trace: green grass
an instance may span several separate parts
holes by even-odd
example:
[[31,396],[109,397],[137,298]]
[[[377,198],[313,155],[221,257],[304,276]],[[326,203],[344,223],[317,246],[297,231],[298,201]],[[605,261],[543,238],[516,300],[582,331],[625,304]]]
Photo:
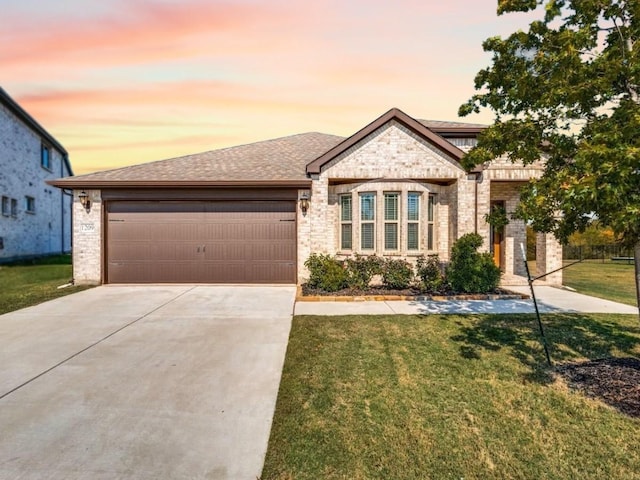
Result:
[[[325,317],[299,316],[294,318],[262,479],[559,479],[640,479],[640,451],[635,444],[640,432],[640,419],[629,417],[600,402],[570,390],[544,366],[544,355],[535,332],[534,315],[436,316],[359,316]],[[636,316],[558,314],[544,316],[553,359],[558,362],[640,354],[640,327]]]
[[71,260],[69,255],[62,255],[30,261],[26,261],[8,265],[0,265],[0,314],[31,306],[45,301],[86,289],[87,287],[76,286],[60,289],[56,287],[70,282],[72,278]]
[[564,270],[564,278],[563,283],[581,293],[630,305],[637,306],[636,291],[633,264],[607,262],[603,263],[599,262],[583,262],[569,267]]

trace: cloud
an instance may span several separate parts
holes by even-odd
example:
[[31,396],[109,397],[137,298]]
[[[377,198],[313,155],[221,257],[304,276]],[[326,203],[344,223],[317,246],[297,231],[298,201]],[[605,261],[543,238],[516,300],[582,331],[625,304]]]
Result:
[[224,37],[229,34],[249,33],[251,29],[271,18],[285,18],[287,13],[276,8],[235,3],[223,3],[208,1],[191,1],[168,4],[150,0],[131,0],[122,11],[94,18],[77,19],[59,15],[39,21],[28,16],[13,18],[11,22],[4,24],[0,44],[0,56],[5,67],[23,67],[33,63],[54,65],[63,62],[67,68],[73,64],[85,68],[90,65],[134,64],[181,58],[222,52],[231,47],[235,49],[254,42],[245,42],[240,34],[234,45],[211,42],[194,42],[190,40],[205,36],[209,38]]

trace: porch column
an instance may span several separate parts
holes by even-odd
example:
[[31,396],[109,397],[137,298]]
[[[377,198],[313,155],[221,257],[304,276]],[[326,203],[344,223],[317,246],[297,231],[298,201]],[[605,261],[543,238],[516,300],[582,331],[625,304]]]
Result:
[[[536,233],[536,276],[555,270],[562,267],[562,245],[555,238],[552,234]],[[562,285],[563,277],[562,270],[540,279],[552,285]]]

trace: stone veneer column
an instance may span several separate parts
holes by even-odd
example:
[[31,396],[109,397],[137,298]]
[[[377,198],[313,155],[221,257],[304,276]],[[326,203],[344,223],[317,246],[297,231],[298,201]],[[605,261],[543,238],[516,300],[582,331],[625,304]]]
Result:
[[74,190],[73,205],[73,247],[72,251],[74,283],[79,284],[100,284],[102,280],[102,203],[100,190],[85,190],[92,204],[88,213],[80,203],[78,195],[82,190]]
[[[562,246],[555,238],[552,234],[536,233],[536,276],[555,270],[562,267]],[[563,277],[562,270],[540,279],[552,285],[562,285]]]

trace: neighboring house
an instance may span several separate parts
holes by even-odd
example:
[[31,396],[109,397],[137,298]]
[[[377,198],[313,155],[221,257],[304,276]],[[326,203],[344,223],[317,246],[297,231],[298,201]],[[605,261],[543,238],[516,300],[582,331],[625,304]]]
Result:
[[[420,255],[438,254],[441,260],[447,262],[453,242],[467,232],[479,232],[507,277],[525,274],[519,244],[527,242],[524,222],[512,220],[502,232],[492,232],[484,217],[492,205],[502,205],[511,213],[519,200],[518,187],[541,173],[541,165],[518,166],[502,159],[467,173],[459,163],[484,126],[450,122],[419,121],[394,108],[348,138],[318,133],[308,133],[55,181],[50,184],[74,190],[74,275],[77,283],[303,283],[307,275],[304,263],[311,253],[327,253],[345,257],[353,254],[388,256],[413,261]],[[552,237],[539,235],[537,266],[543,272],[561,265],[561,247]],[[558,284],[562,277],[556,273],[550,280]]]
[[54,188],[45,182],[54,179],[73,175],[66,150],[32,117],[13,100],[1,87],[0,90],[0,262],[67,252],[71,251],[71,228],[72,196],[70,192]]

